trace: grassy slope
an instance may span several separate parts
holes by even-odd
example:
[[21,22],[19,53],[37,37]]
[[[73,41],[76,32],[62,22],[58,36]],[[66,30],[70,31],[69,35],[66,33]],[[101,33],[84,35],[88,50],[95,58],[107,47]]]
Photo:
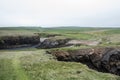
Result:
[[38,32],[42,31],[42,28],[38,27],[0,27],[0,37],[3,36],[14,36],[21,35],[25,35],[29,36],[30,35],[34,35],[34,33],[38,33]]
[[15,50],[17,51],[0,51],[0,63],[1,61],[0,68],[0,80],[119,80],[120,78],[117,76],[111,74],[103,73],[92,70],[91,70],[86,66],[82,64],[78,63],[70,62],[59,62],[55,60],[54,60],[52,56],[48,54],[47,53],[46,55],[44,50],[24,50],[19,51]]

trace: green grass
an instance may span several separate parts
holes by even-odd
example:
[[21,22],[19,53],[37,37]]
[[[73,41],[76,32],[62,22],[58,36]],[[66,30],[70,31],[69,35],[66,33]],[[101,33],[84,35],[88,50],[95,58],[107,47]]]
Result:
[[[35,35],[34,33],[46,33],[42,35],[45,36],[48,34],[59,34],[64,35],[61,37],[66,37],[75,39],[86,40],[95,40],[93,39],[97,40],[101,38],[106,38],[104,37],[108,38],[106,37],[111,37],[111,38],[116,35],[118,37],[120,37],[120,28],[96,28],[80,27],[74,27],[70,26],[72,27],[63,27],[49,28],[33,27],[9,27],[3,28],[5,27],[0,28],[0,36],[9,36],[9,35],[11,36],[24,35],[28,36]],[[113,40],[112,38],[111,40]],[[115,42],[115,39],[114,40]]]
[[9,59],[0,59],[0,80],[15,80],[17,76],[14,72],[14,69],[12,65],[12,61]]
[[120,28],[116,29],[114,29],[106,31],[104,32],[107,34],[120,34]]
[[73,39],[88,40],[93,39],[94,39],[95,36],[90,34],[84,33],[78,33],[74,34],[70,33],[72,34],[64,34],[65,36]]
[[87,66],[80,63],[70,62],[60,62],[54,59],[54,57],[49,54],[45,54],[45,50],[16,50],[12,51],[6,50],[7,51],[2,50],[4,51],[0,51],[0,80],[119,80],[120,78],[120,77],[116,76],[111,74],[98,72],[94,70],[89,69]]
[[[30,74],[31,79],[34,80],[116,80],[117,77],[114,76],[109,74],[101,73],[96,72],[87,68],[86,66],[79,63],[72,63],[62,62],[52,61],[49,61],[45,62],[44,63],[42,62],[30,64],[28,66],[28,63],[25,69],[28,74],[29,76]],[[82,73],[79,73],[80,72]]]
[[55,27],[51,28],[45,28],[44,31],[49,32],[60,32],[64,33],[69,32],[80,32],[93,31],[102,30],[111,29],[109,28],[97,28],[83,27],[79,27],[73,26],[70,26],[66,27],[57,27],[53,28]]
[[38,27],[0,27],[0,37],[3,36],[13,36],[24,35],[28,36],[35,35],[34,33],[42,32],[42,28]]
[[21,67],[20,60],[16,57],[18,56],[15,56],[12,61],[12,63],[15,73],[17,76],[18,77],[15,79],[19,80],[29,80],[28,77],[28,75],[27,77],[24,71],[24,69],[23,71]]

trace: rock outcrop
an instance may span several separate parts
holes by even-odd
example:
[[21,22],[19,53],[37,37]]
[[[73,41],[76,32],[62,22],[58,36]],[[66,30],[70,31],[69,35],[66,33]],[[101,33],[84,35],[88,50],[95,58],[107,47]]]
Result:
[[1,37],[0,40],[0,49],[9,49],[7,48],[11,49],[9,48],[15,48],[31,46],[31,47],[34,46],[36,48],[48,49],[49,48],[55,48],[67,46],[66,43],[71,39],[66,38],[62,38],[52,37],[45,37],[43,38],[39,36],[3,36],[5,37]]
[[55,50],[51,51],[47,51],[47,53],[51,54],[57,58],[57,60],[62,61],[69,61],[80,62],[87,65],[88,67],[96,70],[102,72],[112,73],[113,74],[120,75],[120,48],[94,48],[90,49],[90,48],[88,49],[72,50],[67,51]]
[[55,39],[51,38],[45,38],[47,39],[43,38],[45,39],[40,39],[41,43],[40,41],[40,45],[36,48],[50,49],[48,48],[56,48],[66,46],[65,44],[70,40],[66,38],[64,39],[57,39],[53,38]]
[[29,45],[34,45],[39,43],[40,41],[39,36],[3,36],[5,37],[1,37],[0,40],[0,49],[12,48],[17,47],[21,47]]

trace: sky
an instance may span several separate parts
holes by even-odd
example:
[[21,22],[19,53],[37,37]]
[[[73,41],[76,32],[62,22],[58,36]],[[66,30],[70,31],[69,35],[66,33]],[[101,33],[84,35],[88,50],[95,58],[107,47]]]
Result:
[[0,27],[17,26],[41,26],[45,27],[68,26],[72,26],[91,27],[120,27],[120,0],[0,0]]

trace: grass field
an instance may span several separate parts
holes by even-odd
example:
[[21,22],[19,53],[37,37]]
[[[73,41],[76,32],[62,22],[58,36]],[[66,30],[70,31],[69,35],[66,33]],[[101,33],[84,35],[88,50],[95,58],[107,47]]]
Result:
[[[120,77],[112,74],[106,73],[98,72],[94,70],[89,69],[87,66],[80,63],[72,62],[60,62],[55,59],[52,55],[48,54],[45,53],[46,50],[44,49],[39,49],[29,48],[31,49],[13,50],[0,50],[0,80],[120,80]],[[13,35],[11,36],[24,35],[36,35],[33,33],[55,33],[63,35],[62,37],[67,37],[75,39],[86,40],[98,40],[100,39],[104,42],[99,46],[120,46],[120,29],[106,28],[72,28],[74,27],[68,28],[35,28],[31,27],[27,28],[22,27],[20,28],[0,28],[0,37],[4,36]],[[59,48],[62,49],[76,49],[90,47],[88,46],[83,46],[81,47],[71,47]],[[113,42],[110,44],[104,43],[107,42],[108,41]]]
[[45,54],[45,50],[38,50],[34,49],[36,50],[21,50],[9,51],[0,51],[0,63],[1,61],[0,68],[0,80],[119,80],[120,78],[117,76],[110,74],[98,72],[90,69],[86,66],[82,64],[73,62],[59,62],[54,59],[51,55],[47,54]]

